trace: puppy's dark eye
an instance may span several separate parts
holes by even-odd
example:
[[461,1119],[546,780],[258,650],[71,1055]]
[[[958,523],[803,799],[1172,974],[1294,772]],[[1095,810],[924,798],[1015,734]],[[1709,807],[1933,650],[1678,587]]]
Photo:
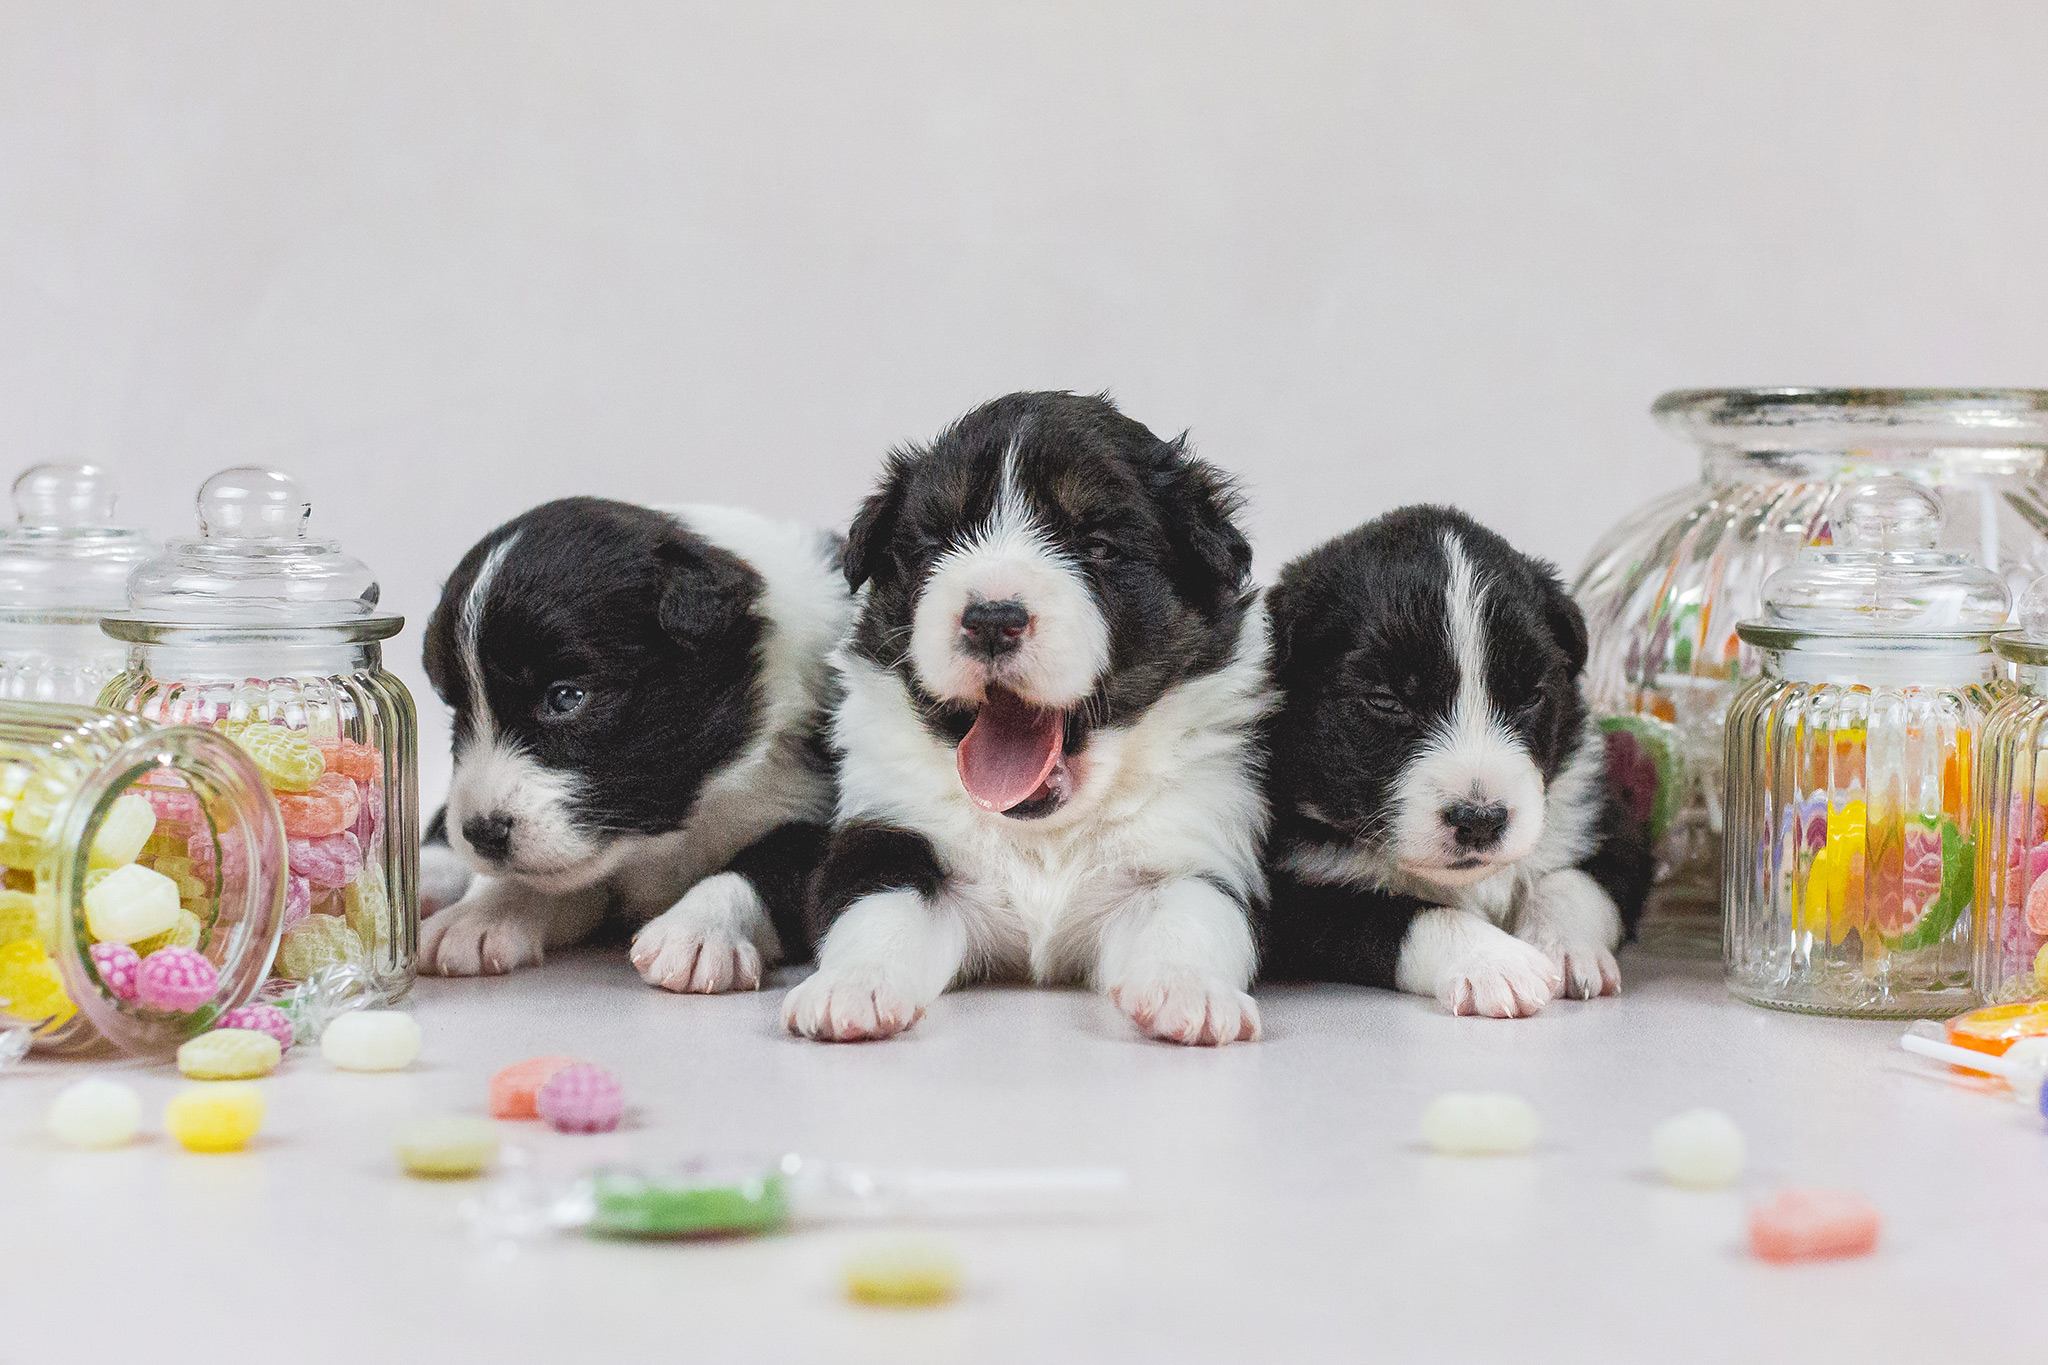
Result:
[[565,717],[574,713],[582,707],[586,698],[585,689],[579,685],[567,682],[558,682],[551,685],[544,695],[542,707],[544,713],[553,717]]
[[1112,533],[1104,531],[1090,534],[1083,539],[1083,548],[1088,560],[1097,563],[1111,563],[1123,557],[1123,548]]
[[1376,687],[1363,694],[1363,703],[1367,710],[1374,718],[1382,720],[1401,720],[1408,715],[1407,707],[1390,688]]
[[1523,700],[1516,708],[1514,714],[1517,719],[1525,719],[1533,716],[1540,710],[1547,698],[1547,693],[1543,688],[1539,688]]

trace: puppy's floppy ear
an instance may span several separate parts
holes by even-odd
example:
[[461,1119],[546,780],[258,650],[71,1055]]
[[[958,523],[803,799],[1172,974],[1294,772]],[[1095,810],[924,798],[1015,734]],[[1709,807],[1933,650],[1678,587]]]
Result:
[[876,491],[866,498],[846,534],[842,556],[842,566],[850,591],[858,591],[863,584],[876,576],[887,554],[902,509],[911,470],[919,457],[919,452],[897,450],[888,455],[882,479]]
[[724,637],[743,624],[752,624],[752,609],[763,585],[758,573],[743,561],[680,527],[675,535],[659,546],[655,554],[665,574],[657,609],[657,620],[665,636],[688,649]]
[[1545,620],[1558,643],[1569,659],[1572,673],[1576,676],[1585,668],[1589,655],[1588,627],[1582,610],[1565,589],[1554,567],[1547,562],[1537,561],[1535,566],[1544,600],[1543,608]]
[[1170,441],[1158,441],[1139,461],[1147,487],[1159,500],[1163,511],[1164,529],[1174,552],[1173,579],[1185,598],[1209,615],[1221,610],[1240,589],[1251,564],[1252,547],[1234,522],[1243,500],[1226,474],[1188,454],[1185,434]]

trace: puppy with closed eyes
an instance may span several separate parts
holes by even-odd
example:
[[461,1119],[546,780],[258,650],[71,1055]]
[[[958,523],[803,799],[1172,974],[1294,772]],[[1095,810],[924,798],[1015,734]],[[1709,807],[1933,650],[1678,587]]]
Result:
[[812,897],[819,969],[787,994],[783,1015],[790,1030],[821,1041],[883,1038],[909,1028],[949,985],[990,978],[1091,986],[1108,994],[1147,1034],[1185,1044],[1222,1044],[1257,1036],[1260,1017],[1247,992],[1255,961],[1248,911],[1264,890],[1257,853],[1264,820],[1257,723],[1269,706],[1264,612],[1247,578],[1251,550],[1235,523],[1236,496],[1222,475],[1097,397],[1020,392],[973,410],[927,446],[897,452],[849,531],[844,559],[847,582],[865,590],[851,638],[834,656],[843,689],[829,732],[841,759],[837,822]]
[[755,989],[767,965],[808,955],[802,917],[806,879],[823,847],[834,787],[821,732],[831,683],[825,659],[851,617],[851,597],[838,573],[834,538],[727,507],[654,508],[574,497],[535,508],[484,537],[453,572],[426,630],[425,665],[437,693],[453,708],[455,769],[447,805],[423,853],[423,886],[447,904],[422,924],[421,969],[450,976],[510,972],[585,936],[613,911],[645,922],[630,955],[646,981],[679,992]]
[[1263,923],[1266,977],[1349,982],[1434,996],[1453,1013],[1509,1017],[1535,1014],[1557,994],[1587,999],[1620,991],[1617,949],[1632,934],[1650,885],[1650,850],[1605,781],[1604,748],[1580,694],[1588,644],[1584,618],[1551,569],[1452,508],[1401,508],[1288,564],[1270,596],[1275,680],[1284,699],[1271,724],[1270,906]]

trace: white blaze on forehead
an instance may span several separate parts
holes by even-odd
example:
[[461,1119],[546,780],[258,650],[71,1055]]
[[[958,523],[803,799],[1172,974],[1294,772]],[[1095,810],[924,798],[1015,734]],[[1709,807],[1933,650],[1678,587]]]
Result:
[[516,531],[493,547],[487,554],[463,599],[457,618],[456,631],[459,661],[464,674],[470,705],[470,743],[489,742],[495,734],[496,727],[489,705],[479,642],[484,609],[493,580],[520,533]]

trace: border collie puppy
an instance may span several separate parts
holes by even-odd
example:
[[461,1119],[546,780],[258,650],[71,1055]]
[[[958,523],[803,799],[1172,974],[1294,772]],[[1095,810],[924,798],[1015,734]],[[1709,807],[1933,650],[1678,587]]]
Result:
[[1422,505],[1394,511],[1287,565],[1270,597],[1275,679],[1285,699],[1272,722],[1270,896],[1264,944],[1269,977],[1351,982],[1435,996],[1453,1014],[1531,1016],[1558,993],[1586,999],[1620,991],[1616,951],[1639,919],[1651,875],[1650,852],[1606,786],[1603,745],[1580,695],[1588,644],[1585,621],[1550,566],[1525,556],[1459,511]]
[[450,976],[512,971],[588,934],[610,910],[652,919],[639,930],[630,956],[646,981],[679,992],[757,988],[765,963],[806,954],[801,919],[805,879],[822,848],[832,807],[832,772],[821,738],[830,678],[826,658],[852,616],[831,537],[729,508],[658,509],[577,497],[537,507],[485,536],[456,568],[427,627],[424,663],[435,690],[454,710],[454,774],[447,805],[424,855],[423,884],[444,898],[466,881],[457,856],[478,874],[459,898],[423,923],[421,969]]
[[783,1017],[791,1031],[820,1040],[880,1039],[909,1028],[950,984],[980,977],[1087,984],[1106,993],[1148,1034],[1186,1044],[1222,1044],[1258,1036],[1259,1014],[1246,992],[1255,963],[1248,909],[1264,892],[1258,854],[1264,819],[1257,723],[1270,706],[1263,607],[1246,581],[1251,549],[1233,521],[1238,499],[1224,476],[1097,397],[1023,392],[972,411],[927,447],[896,452],[849,532],[844,559],[847,582],[866,591],[851,638],[833,658],[845,691],[830,721],[842,782],[833,839],[812,891],[819,970],[787,994]]

